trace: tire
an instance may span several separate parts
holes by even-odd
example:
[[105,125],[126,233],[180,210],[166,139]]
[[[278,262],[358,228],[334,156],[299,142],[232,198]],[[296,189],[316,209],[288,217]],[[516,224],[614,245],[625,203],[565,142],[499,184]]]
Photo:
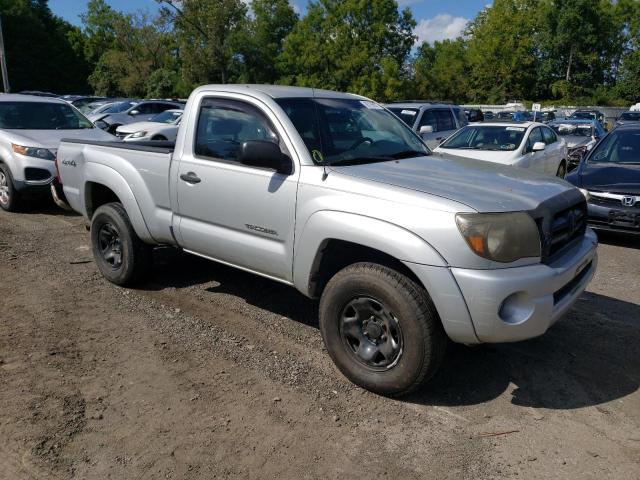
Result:
[[145,274],[151,265],[152,257],[152,247],[142,242],[136,234],[124,208],[120,203],[109,203],[98,208],[93,216],[91,224],[91,239],[94,258],[100,271],[105,278],[116,285],[124,286],[133,284]]
[[15,188],[10,170],[8,166],[4,164],[0,164],[0,208],[9,212],[17,212],[20,206],[20,194]]
[[441,365],[447,345],[447,338],[435,308],[427,292],[412,280],[392,269],[374,263],[356,263],[338,272],[327,284],[320,301],[320,329],[328,353],[340,371],[350,380],[363,388],[382,395],[395,397],[405,395],[419,388],[431,378]]
[[562,178],[564,179],[567,173],[567,169],[566,162],[563,160],[562,160],[557,170],[556,175],[557,177]]

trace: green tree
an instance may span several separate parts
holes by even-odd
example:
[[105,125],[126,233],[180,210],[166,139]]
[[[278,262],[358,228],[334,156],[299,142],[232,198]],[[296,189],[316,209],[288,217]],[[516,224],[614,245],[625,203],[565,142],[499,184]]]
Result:
[[237,53],[234,42],[241,28],[246,28],[247,6],[240,0],[156,0],[163,5],[163,12],[174,21],[179,46],[181,70],[184,84],[194,87],[206,83],[227,83],[234,80],[234,69]]
[[47,90],[59,93],[80,93],[88,91],[87,78],[90,68],[83,55],[84,39],[80,30],[60,18],[53,15],[48,6],[47,0],[0,0],[0,12],[4,37],[9,79],[12,91],[31,90]]
[[416,25],[408,8],[399,13],[397,3],[393,0],[319,0],[309,3],[307,15],[299,21],[285,40],[283,51],[279,59],[279,67],[282,74],[280,82],[296,85],[355,92],[382,100],[394,99],[404,95],[408,79],[406,63],[415,39],[412,30]]
[[640,102],[640,3],[636,0],[619,0],[616,4],[616,14],[620,30],[623,36],[622,51],[619,60],[616,64],[617,70],[616,80],[617,82],[614,91],[617,97],[626,101],[634,103]]
[[465,35],[470,37],[468,42],[467,57],[469,68],[471,98],[477,101],[501,102],[511,99],[529,98],[534,95],[537,82],[539,65],[538,34],[541,22],[539,4],[539,0],[495,0],[492,6],[484,9],[469,25]]
[[298,17],[288,0],[253,0],[251,4],[252,16],[246,19],[245,27],[239,30],[235,38],[235,46],[240,55],[238,63],[241,71],[239,81],[251,83],[275,83],[279,77],[276,63],[283,50],[283,41],[298,21]]
[[425,42],[419,47],[413,63],[413,77],[414,97],[422,99],[443,100],[449,100],[461,103],[471,100],[469,93],[469,69],[466,42],[460,38],[455,40],[445,40],[441,42],[434,42],[433,47]]

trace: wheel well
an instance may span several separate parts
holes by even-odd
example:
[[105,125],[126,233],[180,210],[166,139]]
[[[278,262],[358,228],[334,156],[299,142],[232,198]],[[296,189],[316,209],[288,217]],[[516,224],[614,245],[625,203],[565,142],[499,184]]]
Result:
[[417,277],[404,263],[392,256],[376,249],[343,240],[328,239],[319,250],[313,263],[310,285],[310,296],[316,298],[320,296],[326,285],[333,276],[344,268],[354,263],[367,262],[377,263],[392,269],[406,276],[424,288],[424,286]]
[[85,201],[87,216],[91,219],[95,211],[101,206],[108,203],[115,202],[122,203],[116,194],[109,188],[101,184],[92,182],[88,182],[86,186]]

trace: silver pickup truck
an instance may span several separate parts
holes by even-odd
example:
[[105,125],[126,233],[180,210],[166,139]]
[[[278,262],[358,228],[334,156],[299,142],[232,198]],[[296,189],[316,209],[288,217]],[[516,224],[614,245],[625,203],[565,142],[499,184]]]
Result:
[[360,96],[312,89],[271,86],[217,85],[200,87],[189,98],[175,144],[136,144],[63,140],[56,157],[63,189],[70,206],[91,221],[91,240],[97,266],[107,279],[122,286],[137,280],[150,265],[153,245],[168,245],[293,286],[307,296],[320,299],[319,324],[328,352],[340,370],[354,383],[383,395],[402,395],[422,385],[439,368],[448,339],[465,344],[518,341],[541,335],[570,308],[595,274],[597,236],[586,226],[586,203],[582,193],[565,182],[511,167],[447,156],[433,156],[422,140],[394,115],[376,103]]

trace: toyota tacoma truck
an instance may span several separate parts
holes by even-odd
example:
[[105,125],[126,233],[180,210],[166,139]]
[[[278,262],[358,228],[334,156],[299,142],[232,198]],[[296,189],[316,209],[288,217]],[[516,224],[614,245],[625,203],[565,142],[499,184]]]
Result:
[[56,160],[64,193],[72,208],[90,220],[91,242],[97,267],[108,280],[122,286],[137,281],[151,265],[153,245],[167,245],[292,286],[310,298],[319,298],[319,326],[328,352],[340,371],[354,383],[382,395],[403,395],[425,383],[439,368],[448,341],[470,344],[519,341],[541,335],[570,309],[596,272],[597,238],[587,225],[585,196],[565,181],[509,167],[447,155],[434,156],[420,138],[396,116],[373,101],[360,96],[313,89],[276,86],[214,85],[197,88],[188,100],[175,144],[131,144],[119,142],[62,141]]

